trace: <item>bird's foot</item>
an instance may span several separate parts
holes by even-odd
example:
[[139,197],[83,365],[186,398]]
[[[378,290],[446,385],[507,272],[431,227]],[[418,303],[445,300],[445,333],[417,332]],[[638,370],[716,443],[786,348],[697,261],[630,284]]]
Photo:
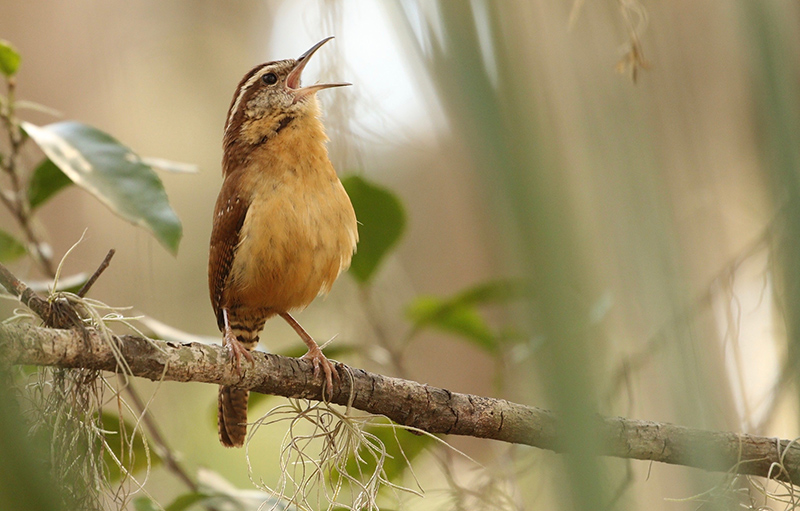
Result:
[[237,375],[241,377],[241,358],[243,357],[252,364],[254,364],[254,360],[252,355],[248,349],[239,341],[230,329],[227,329],[224,334],[223,339],[223,343],[229,352],[234,369]]
[[315,377],[319,376],[320,368],[325,374],[326,381],[329,394],[333,392],[333,379],[339,380],[339,376],[335,364],[325,357],[320,347],[314,340],[292,316],[287,312],[278,313],[296,332],[307,346],[309,350],[302,358],[311,361],[313,365]]
[[302,358],[311,361],[313,366],[313,373],[315,377],[319,376],[321,370],[324,372],[326,384],[327,382],[328,393],[332,393],[333,389],[333,380],[339,381],[339,375],[336,369],[336,365],[327,358],[317,344],[314,344]]

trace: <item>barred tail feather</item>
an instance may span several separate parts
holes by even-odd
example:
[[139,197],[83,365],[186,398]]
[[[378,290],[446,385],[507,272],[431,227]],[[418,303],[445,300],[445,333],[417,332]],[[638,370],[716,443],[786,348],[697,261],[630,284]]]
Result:
[[[247,411],[249,391],[224,385],[219,388],[218,407],[218,430],[220,441],[224,447],[242,447],[246,438]],[[260,315],[253,317],[244,316],[240,313],[230,315],[231,323],[224,326],[228,333],[223,332],[223,344],[238,344],[242,346],[227,346],[235,352],[241,353],[242,348],[251,351],[256,347],[259,341],[259,334],[266,319]],[[230,333],[235,339],[226,342]],[[235,358],[236,365],[240,363],[238,354]]]
[[218,430],[220,441],[224,447],[242,447],[246,437],[247,410],[249,391],[245,389],[241,389],[228,386],[220,386],[219,390],[218,407]]

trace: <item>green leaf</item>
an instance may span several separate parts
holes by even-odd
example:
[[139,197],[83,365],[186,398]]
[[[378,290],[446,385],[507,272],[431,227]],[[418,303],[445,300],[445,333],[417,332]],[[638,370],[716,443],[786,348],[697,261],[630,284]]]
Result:
[[208,499],[211,495],[201,492],[193,492],[180,495],[170,504],[165,509],[165,511],[184,511],[195,504],[200,503]]
[[172,253],[176,254],[182,234],[182,227],[179,219],[170,206],[162,183],[150,165],[143,163],[140,157],[109,135],[93,127],[74,121],[65,121],[41,127],[23,122],[23,128],[53,162],[76,184],[91,193],[118,215],[132,223],[149,229],[160,243]]
[[479,305],[489,304],[493,303],[498,304],[520,299],[530,296],[530,289],[529,284],[521,280],[511,279],[501,279],[481,283],[461,291],[452,298],[451,301],[464,304]]
[[414,324],[416,330],[425,327],[432,327],[459,335],[491,353],[497,350],[497,340],[486,322],[473,305],[449,300],[434,296],[418,296],[409,306],[407,310],[407,316]]
[[63,172],[49,159],[44,159],[36,168],[33,173],[28,188],[28,198],[30,206],[32,210],[43,204],[58,192],[72,183],[72,180]]
[[402,204],[395,194],[384,188],[377,186],[358,176],[349,176],[342,180],[344,186],[354,207],[359,224],[359,242],[357,251],[352,260],[350,272],[360,284],[366,284],[370,279],[387,253],[399,240],[405,228],[406,218]]
[[134,507],[135,511],[160,511],[161,508],[156,506],[150,498],[143,496],[134,499]]
[[[134,426],[126,420],[120,420],[119,414],[115,412],[103,411],[101,417],[102,428],[106,433],[106,442],[114,456],[132,473],[139,472],[147,467],[147,455],[141,430],[136,431],[136,436],[132,444],[127,439],[134,434]],[[115,460],[111,458],[111,453],[105,452],[104,456],[111,482],[120,480],[122,473]],[[151,448],[149,451],[151,467],[156,466],[161,460]]]
[[1,230],[0,231],[0,262],[5,263],[11,262],[21,257],[26,253],[26,249],[24,245],[11,235]]
[[0,40],[0,72],[7,77],[12,77],[18,70],[21,58],[19,53],[17,51],[11,44],[11,43],[5,40]]
[[511,279],[503,279],[478,284],[447,298],[432,296],[420,296],[410,303],[405,314],[414,324],[415,330],[431,327],[459,335],[491,353],[496,352],[499,342],[507,336],[499,336],[492,331],[477,309],[479,305],[500,304],[530,296],[530,290],[527,282]]

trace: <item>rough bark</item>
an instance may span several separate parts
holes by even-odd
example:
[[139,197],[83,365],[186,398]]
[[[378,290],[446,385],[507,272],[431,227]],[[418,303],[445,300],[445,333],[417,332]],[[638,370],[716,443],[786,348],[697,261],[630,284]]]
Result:
[[[151,380],[192,381],[236,386],[267,394],[316,400],[322,400],[322,378],[314,378],[310,362],[254,351],[255,365],[244,364],[241,376],[234,371],[222,346],[197,343],[182,344],[129,336],[116,337],[114,349],[93,332],[86,336],[75,330],[59,330],[20,324],[0,325],[0,363],[96,369],[120,373],[122,365],[114,353],[121,357],[133,375]],[[570,446],[560,435],[559,418],[550,411],[493,398],[457,393],[407,380],[380,375],[338,364],[340,383],[329,401],[374,414],[384,415],[398,423],[438,434],[466,435],[528,445],[557,452],[570,452]],[[726,432],[705,431],[671,424],[612,417],[595,416],[594,425],[602,440],[599,455],[654,461],[717,471],[728,471],[789,481],[800,481],[800,448],[792,441]]]

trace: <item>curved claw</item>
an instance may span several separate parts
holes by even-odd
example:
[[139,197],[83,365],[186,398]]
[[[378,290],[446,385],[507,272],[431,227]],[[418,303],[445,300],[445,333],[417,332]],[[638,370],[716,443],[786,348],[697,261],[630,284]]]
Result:
[[254,364],[254,358],[248,349],[238,340],[230,329],[227,329],[223,338],[223,343],[229,351],[234,368],[238,376],[241,376],[241,358],[243,357],[252,364]]
[[315,347],[310,349],[302,358],[311,361],[313,366],[313,373],[315,378],[319,376],[321,368],[324,373],[329,393],[333,391],[333,381],[335,378],[339,382],[339,376],[334,363],[332,362],[324,355],[319,347]]

